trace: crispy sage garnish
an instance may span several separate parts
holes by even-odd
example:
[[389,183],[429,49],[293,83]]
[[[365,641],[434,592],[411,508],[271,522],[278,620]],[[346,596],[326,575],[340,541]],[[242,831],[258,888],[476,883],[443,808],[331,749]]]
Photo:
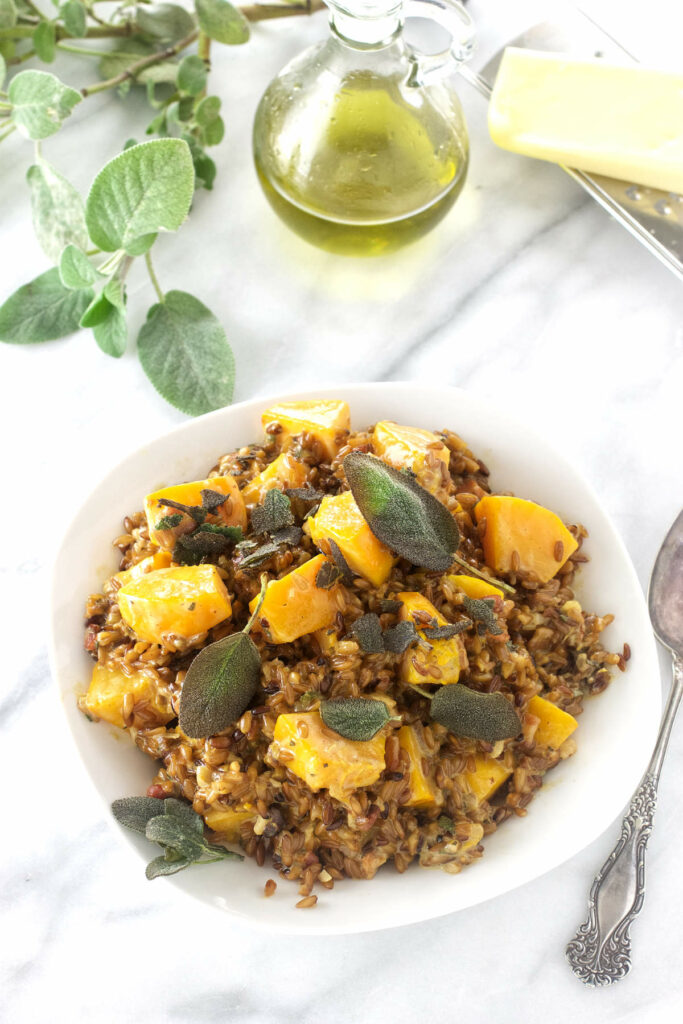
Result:
[[491,597],[475,599],[465,596],[463,600],[463,604],[466,610],[473,620],[477,621],[477,632],[482,636],[488,633],[492,635],[501,635],[503,631],[499,624],[495,611],[496,598]]
[[267,587],[267,577],[263,574],[259,601],[244,629],[211,644],[200,651],[191,664],[184,681],[180,700],[179,721],[180,728],[189,738],[203,738],[215,735],[234,723],[246,710],[254,696],[260,676],[261,662],[258,650],[248,634],[261,608]]
[[436,620],[432,620],[432,624],[423,628],[422,632],[425,639],[430,641],[444,639],[449,639],[463,632],[471,626],[473,622],[469,619],[462,619],[457,623],[453,624],[449,623],[442,625],[438,625]]
[[331,537],[326,539],[329,545],[330,553],[340,573],[343,582],[348,584],[353,583],[354,575],[337,543]]
[[202,489],[200,493],[202,500],[202,505],[187,505],[170,499],[160,498],[156,501],[160,505],[176,509],[190,516],[197,524],[201,524],[205,522],[208,515],[216,513],[219,507],[223,505],[229,496],[217,490],[207,489]]
[[317,572],[315,583],[317,588],[324,589],[330,589],[341,579],[341,573],[338,567],[331,562],[325,561]]
[[115,800],[111,806],[113,815],[120,824],[144,836],[164,848],[164,854],[154,859],[147,865],[146,874],[147,879],[176,873],[194,863],[206,863],[227,859],[244,859],[241,855],[206,841],[204,837],[204,824],[202,819],[193,809],[189,803],[172,798],[160,799],[145,797],[132,797]]
[[359,509],[375,536],[392,550],[415,565],[435,571],[445,572],[451,565],[460,540],[458,525],[446,507],[416,481],[413,476],[396,470],[371,454],[354,451],[345,457],[343,465],[347,480]]
[[205,523],[198,526],[190,533],[181,535],[176,542],[173,553],[173,561],[179,564],[190,565],[198,564],[206,558],[216,557],[222,554],[233,544],[241,540],[242,536],[241,526],[227,526]]
[[476,739],[491,743],[517,736],[521,730],[521,723],[511,703],[500,693],[483,693],[473,690],[461,683],[442,685],[431,699],[430,716],[457,737]]
[[395,654],[400,654],[405,652],[412,644],[420,641],[420,637],[412,620],[405,620],[384,631],[383,636],[385,650]]
[[167,529],[172,529],[179,525],[183,519],[183,515],[180,513],[172,513],[174,514],[165,515],[155,524],[154,529],[159,531]]
[[351,627],[351,631],[355,636],[364,652],[371,653],[382,653],[385,649],[381,626],[379,618],[375,613],[368,613],[363,615],[355,621]]
[[265,533],[272,534],[294,524],[294,516],[292,511],[290,499],[282,492],[274,488],[266,492],[263,503],[253,508],[251,512],[251,523],[254,533],[259,534]]
[[320,708],[321,717],[326,726],[345,738],[358,741],[367,741],[373,738],[384,725],[392,719],[383,701],[363,698],[348,698],[323,701]]

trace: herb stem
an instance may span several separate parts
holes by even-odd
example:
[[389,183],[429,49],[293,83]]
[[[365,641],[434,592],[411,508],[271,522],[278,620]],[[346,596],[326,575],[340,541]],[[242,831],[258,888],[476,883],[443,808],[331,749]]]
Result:
[[148,250],[145,254],[145,261],[150,279],[160,302],[163,303],[165,298],[154,270],[151,257],[151,252]]
[[96,49],[90,49],[62,41],[58,41],[56,45],[62,51],[85,56],[99,58],[103,56],[110,57],[119,57],[131,58],[130,53]]
[[36,54],[34,49],[30,49],[22,55],[16,56],[8,60],[6,64],[14,66],[21,64],[35,56]]
[[478,577],[486,582],[511,594],[516,594],[515,588],[504,582],[489,576],[487,574],[473,566],[456,553],[454,553],[453,558],[456,563],[473,575]]
[[427,699],[431,701],[433,698],[433,694],[430,693],[421,688],[418,684],[411,683],[410,686],[422,696]]
[[148,67],[171,58],[176,55],[196,41],[198,37],[198,29],[193,31],[173,45],[155,53],[144,57],[130,65],[126,70],[111,78],[81,89],[81,94],[84,98],[93,94],[114,88],[130,79],[135,79],[137,74]]
[[268,584],[268,578],[266,573],[262,573],[260,581],[261,587],[257,604],[246,625],[242,631],[243,633],[248,635],[259,613],[265,597]]
[[16,130],[16,124],[10,124],[4,130],[0,132],[0,142],[7,138],[12,132]]
[[239,7],[239,9],[245,18],[250,21],[257,21],[312,14],[324,9],[325,5],[322,0],[307,0],[306,3],[283,6],[279,4],[267,5],[253,4]]
[[41,21],[47,19],[43,12],[33,3],[33,0],[24,0],[24,5],[32,11],[37,18]]

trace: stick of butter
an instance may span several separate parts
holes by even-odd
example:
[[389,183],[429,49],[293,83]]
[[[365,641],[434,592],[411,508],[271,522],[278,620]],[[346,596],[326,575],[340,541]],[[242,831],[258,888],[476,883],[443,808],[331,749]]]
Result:
[[498,146],[518,153],[676,193],[683,193],[683,74],[608,63],[600,59],[576,59],[563,55],[509,47],[504,53],[491,98],[488,119],[491,138]]

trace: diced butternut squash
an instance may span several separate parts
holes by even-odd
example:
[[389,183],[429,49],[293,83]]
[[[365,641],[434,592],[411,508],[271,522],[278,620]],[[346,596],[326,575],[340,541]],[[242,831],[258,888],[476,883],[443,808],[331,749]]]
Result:
[[315,631],[314,634],[320,648],[321,654],[330,654],[338,642],[338,634],[336,630],[330,627],[326,627]]
[[475,796],[477,804],[490,799],[511,774],[511,770],[507,768],[499,761],[489,757],[475,754],[475,771],[463,773],[463,778],[469,791]]
[[[310,560],[280,579],[271,581],[268,585],[263,603],[256,622],[271,643],[289,643],[304,635],[329,627],[333,623],[338,609],[337,598],[340,584],[336,584],[327,590],[316,586],[316,576],[326,560],[322,554]],[[256,606],[258,598],[254,598],[250,604],[251,612]]]
[[399,425],[392,421],[380,421],[375,426],[372,437],[374,451],[384,461],[398,469],[406,468],[412,470],[416,475],[420,484],[432,493],[436,493],[443,484],[442,469],[448,470],[450,454],[449,450],[435,434],[419,428]]
[[537,744],[558,749],[578,726],[578,721],[570,714],[566,712],[550,701],[539,696],[533,696],[526,707],[528,711],[539,718],[540,722],[534,736],[534,740]]
[[210,629],[231,616],[231,600],[215,565],[199,565],[156,570],[126,584],[117,593],[118,605],[123,619],[140,640],[173,646],[173,636],[186,639]]
[[[461,662],[461,641],[457,636],[450,639],[430,640],[431,649],[415,646],[411,647],[402,655],[401,674],[404,681],[413,684],[448,684],[457,682],[460,674]],[[403,604],[398,616],[403,621],[412,619],[416,625],[429,626],[431,620],[435,619],[438,626],[446,625],[447,621],[423,595],[417,592],[401,592],[396,596]],[[418,633],[423,634],[422,630],[418,627]]]
[[276,488],[283,490],[287,488],[299,488],[305,484],[307,477],[307,469],[303,462],[296,459],[288,452],[283,452],[274,459],[262,472],[257,475],[244,486],[241,493],[244,501],[248,506],[262,503],[268,490]]
[[359,509],[350,490],[337,495],[324,497],[316,514],[306,522],[313,542],[330,557],[329,538],[336,543],[352,571],[362,576],[375,586],[379,586],[386,581],[396,560],[390,550],[375,537]]
[[170,552],[166,550],[159,550],[158,552],[142,560],[128,569],[118,572],[114,577],[122,586],[131,581],[136,580],[154,570],[170,567],[172,561]]
[[[164,506],[159,499],[167,499],[189,506],[202,506],[201,490],[217,491],[228,496],[223,505],[219,506],[216,512],[208,515],[206,521],[220,525],[237,526],[246,529],[247,520],[245,504],[236,482],[231,475],[223,475],[204,480],[185,483],[163,488],[145,497],[145,509],[151,541],[164,549],[172,550],[179,535],[189,532],[195,525],[194,520],[187,514],[170,506]],[[157,523],[164,518],[175,515],[183,517],[175,527],[157,529]]]
[[555,513],[531,501],[514,497],[494,495],[485,495],[473,509],[477,523],[487,520],[482,542],[486,564],[497,572],[512,571],[516,565],[524,572],[533,574],[540,582],[546,582],[554,576],[578,546],[575,539]]
[[473,599],[480,599],[488,597],[499,597],[504,600],[505,595],[503,590],[483,580],[464,574],[451,574],[445,578],[467,596]]
[[269,748],[269,757],[274,761],[278,761],[315,791],[327,788],[333,798],[343,801],[357,788],[368,786],[377,781],[385,766],[385,737],[381,732],[368,741],[354,741],[341,737],[323,724],[320,714],[316,711],[280,715],[276,721],[273,741]]
[[246,803],[233,808],[215,807],[209,808],[204,814],[204,819],[207,826],[219,834],[225,841],[235,843],[240,841],[240,826],[245,822],[253,820],[258,816],[258,811],[252,803]]
[[[128,693],[133,695],[133,707],[145,701],[147,712],[153,713],[156,724],[163,725],[175,716],[168,694],[160,693],[152,677],[144,672],[137,672],[127,675],[119,665],[103,662],[95,665],[88,690],[81,700],[81,708],[88,714],[122,728],[126,725],[123,710],[124,699]],[[149,725],[154,725],[155,721],[150,721]]]
[[347,403],[341,400],[321,399],[277,403],[265,410],[261,418],[265,429],[276,423],[280,428],[276,436],[279,447],[286,447],[290,439],[305,431],[313,436],[321,445],[328,459],[333,459],[339,450],[345,434],[350,428],[350,411]]
[[426,753],[417,730],[414,726],[404,725],[398,730],[398,738],[400,746],[407,754],[409,761],[409,798],[405,805],[417,808],[425,808],[434,807],[443,802],[443,797],[423,770],[422,765],[422,760]]

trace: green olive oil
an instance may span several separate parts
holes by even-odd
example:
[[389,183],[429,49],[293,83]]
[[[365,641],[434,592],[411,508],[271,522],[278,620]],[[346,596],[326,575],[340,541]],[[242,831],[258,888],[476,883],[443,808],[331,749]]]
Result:
[[[466,144],[440,111],[418,93],[366,72],[351,75],[326,105],[302,110],[295,126],[303,131],[288,150],[288,136],[276,117],[271,119],[267,102],[257,116],[254,143],[255,162],[259,178],[271,206],[286,224],[307,241],[327,251],[351,256],[372,256],[388,253],[421,237],[445,216],[461,191],[467,170]],[[275,158],[264,160],[264,154],[275,154]]]

